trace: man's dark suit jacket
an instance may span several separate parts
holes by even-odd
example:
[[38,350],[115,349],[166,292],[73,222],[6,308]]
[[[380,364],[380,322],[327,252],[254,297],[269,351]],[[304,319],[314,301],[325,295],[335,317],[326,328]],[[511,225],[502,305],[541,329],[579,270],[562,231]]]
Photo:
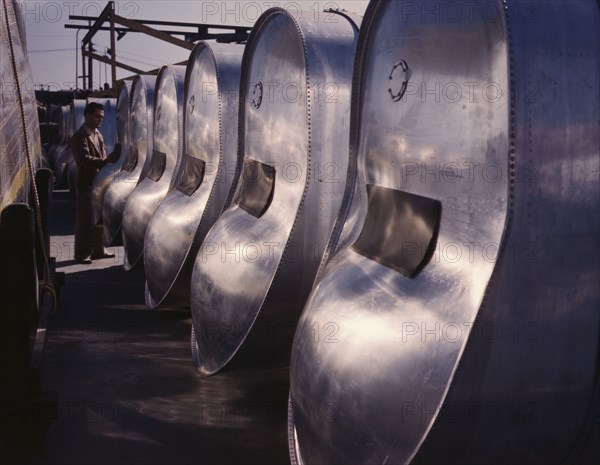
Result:
[[92,142],[92,138],[84,124],[82,125],[70,139],[70,145],[74,159],[78,168],[77,183],[77,188],[82,189],[91,189],[93,181],[100,168],[104,166],[106,162],[106,147],[102,135],[98,132],[98,138],[100,149]]

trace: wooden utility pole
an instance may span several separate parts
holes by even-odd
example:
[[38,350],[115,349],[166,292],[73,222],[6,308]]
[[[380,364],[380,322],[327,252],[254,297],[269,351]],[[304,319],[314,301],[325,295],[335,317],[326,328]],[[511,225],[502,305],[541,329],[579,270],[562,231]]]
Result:
[[88,51],[84,52],[88,57],[88,87],[89,89],[93,89],[93,59],[91,55],[93,53],[93,49],[92,44],[90,41],[88,44]]
[[111,73],[112,87],[116,90],[116,84],[117,80],[116,75],[116,51],[115,28],[115,14],[114,1],[109,2],[110,14],[110,33],[111,55]]

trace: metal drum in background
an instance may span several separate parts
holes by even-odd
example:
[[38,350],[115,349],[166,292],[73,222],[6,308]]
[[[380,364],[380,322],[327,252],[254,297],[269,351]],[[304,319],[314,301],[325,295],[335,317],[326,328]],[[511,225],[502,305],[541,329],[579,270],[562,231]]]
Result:
[[189,306],[192,267],[201,243],[209,230],[224,209],[226,199],[233,183],[238,153],[238,122],[240,74],[243,46],[236,44],[224,44],[200,42],[191,54],[187,70],[185,89],[184,146],[181,180],[159,205],[148,224],[144,244],[144,265],[146,277],[146,305],[153,309],[162,303],[176,306]]
[[62,141],[60,131],[61,130],[59,122],[61,121],[61,106],[56,104],[47,104],[44,106],[39,108],[38,115],[40,122],[40,132],[42,144],[42,153],[47,162],[49,167],[52,169],[56,160],[57,150]]
[[[117,126],[119,122],[117,117],[118,111],[118,99],[105,99],[89,98],[87,103],[96,102],[101,103],[104,107],[104,119],[99,130],[103,136],[106,149],[107,156],[117,150],[120,154],[121,147],[117,138],[118,134]],[[104,197],[107,188],[120,169],[120,164],[118,160],[116,163],[107,163],[98,173],[94,179],[92,187],[92,208],[93,220],[96,225],[102,223],[102,213]],[[124,97],[122,87],[119,87],[119,98],[128,98],[128,92]]]
[[123,160],[121,170],[107,189],[103,206],[103,221],[105,241],[106,245],[122,243],[122,232],[121,228],[126,201],[131,193],[147,171],[153,148],[153,132],[154,92],[156,80],[156,76],[139,75],[134,78],[130,91],[130,145],[122,146],[122,150],[127,150],[121,156]]
[[70,129],[66,143],[66,150],[64,154],[65,160],[65,169],[69,188],[74,192],[76,184],[77,168],[70,146],[70,139],[73,135],[85,122],[85,108],[87,104],[87,100],[79,99],[75,99],[71,101],[70,107],[70,111],[68,114],[68,121]]
[[57,185],[70,186],[74,186],[74,184],[70,184],[69,173],[73,170],[74,161],[69,144],[70,138],[77,128],[73,129],[75,119],[80,120],[80,125],[84,122],[83,114],[86,101],[79,99],[73,99],[70,105],[64,105],[60,107],[59,118],[59,137],[60,141],[58,147],[55,148],[50,156],[52,168]]
[[83,122],[83,110],[85,106],[85,100],[73,99],[69,105],[60,106],[60,120],[59,125],[60,143],[63,145],[68,145],[70,138],[74,131],[73,127],[74,116],[73,112],[80,109],[77,104],[79,102],[84,102],[80,112],[81,114],[81,122]]
[[440,14],[438,21],[423,21],[429,2],[373,1],[369,4],[359,42],[353,92],[351,153],[357,153],[358,179],[338,249],[313,290],[298,325],[291,358],[289,435],[292,463],[413,463],[510,464],[572,463],[568,456],[578,436],[587,437],[586,421],[593,422],[592,395],[597,382],[600,291],[598,140],[599,136],[598,6],[592,1],[518,1],[452,2],[464,14]]
[[182,157],[183,102],[184,94],[185,66],[176,66],[166,65],[161,68],[156,81],[155,96],[155,107],[153,125],[153,151],[150,161],[150,165],[145,178],[141,180],[133,192],[128,197],[123,216],[123,240],[125,249],[124,268],[128,270],[135,266],[142,256],[144,249],[144,237],[149,220],[160,203],[166,195],[179,182],[178,173]]
[[77,100],[73,100],[71,105],[59,105],[57,113],[58,137],[57,144],[63,146],[68,145],[70,136],[72,133],[72,126],[73,126],[71,113],[73,108],[73,102]]
[[71,125],[65,112],[69,112],[70,110],[69,106],[55,105],[49,105],[49,120],[48,125],[53,128],[56,127],[56,138],[49,143],[46,151],[49,164],[54,173],[56,180],[58,181],[56,166],[57,168],[57,161],[60,154],[64,149],[65,145],[68,144],[68,133]]
[[309,291],[343,197],[347,169],[350,97],[353,59],[359,27],[346,17],[332,12],[322,14],[330,20],[316,23],[314,14],[303,12],[298,19],[279,7],[264,12],[255,25],[244,51],[241,86],[245,93],[240,110],[240,150],[244,157],[231,206],[219,218],[203,242],[195,262],[192,279],[191,302],[194,330],[192,341],[194,363],[201,374],[211,375],[224,367],[245,344],[239,359],[251,357],[254,362],[269,359],[287,360],[296,323]]
[[85,108],[88,100],[80,99],[73,99],[70,104],[70,112],[68,112],[67,120],[68,122],[67,124],[70,128],[68,132],[66,144],[68,145],[70,137],[78,130],[85,121]]

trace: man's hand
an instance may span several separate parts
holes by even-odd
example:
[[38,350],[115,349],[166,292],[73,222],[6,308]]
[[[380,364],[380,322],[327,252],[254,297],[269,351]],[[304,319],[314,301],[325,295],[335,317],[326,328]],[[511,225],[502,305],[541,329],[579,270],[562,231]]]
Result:
[[113,151],[112,153],[108,155],[106,159],[106,163],[114,163],[118,160],[119,156],[119,154]]
[[116,144],[114,149],[112,153],[108,155],[106,159],[107,163],[114,163],[119,159],[121,152],[121,144]]

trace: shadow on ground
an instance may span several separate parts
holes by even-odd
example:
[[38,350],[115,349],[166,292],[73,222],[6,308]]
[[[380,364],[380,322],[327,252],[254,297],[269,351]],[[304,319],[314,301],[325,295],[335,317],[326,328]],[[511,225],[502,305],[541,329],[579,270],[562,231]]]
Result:
[[[59,307],[49,330],[42,375],[44,389],[57,392],[59,418],[50,426],[44,446],[36,453],[28,452],[27,463],[42,464],[284,464],[288,463],[286,418],[288,387],[288,367],[236,368],[208,378],[198,376],[192,364],[190,346],[191,316],[185,309],[150,311],[144,306],[144,273],[140,268],[126,273],[120,264],[100,261],[88,266],[71,266],[70,257],[64,256],[57,265],[66,271],[66,281],[60,296]],[[55,196],[53,220],[69,224],[53,224],[51,231],[64,237],[72,232],[72,217],[68,212],[74,201],[66,195]]]

